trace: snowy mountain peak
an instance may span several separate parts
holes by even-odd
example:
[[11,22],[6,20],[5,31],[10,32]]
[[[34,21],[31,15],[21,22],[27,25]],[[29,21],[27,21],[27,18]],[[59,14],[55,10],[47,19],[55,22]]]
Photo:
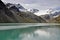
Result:
[[20,11],[22,12],[26,12],[27,11],[21,4],[17,4],[8,3],[4,4],[6,5],[8,9],[14,6]]
[[52,8],[48,9],[48,11],[47,12],[51,14],[56,13],[54,12],[59,12],[60,11],[60,7],[55,7],[57,8]]
[[29,12],[35,13],[39,11],[38,9],[28,9]]

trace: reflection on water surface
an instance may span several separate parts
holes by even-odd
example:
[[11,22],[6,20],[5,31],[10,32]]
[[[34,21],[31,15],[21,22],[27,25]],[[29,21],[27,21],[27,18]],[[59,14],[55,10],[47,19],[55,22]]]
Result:
[[23,28],[10,30],[0,30],[0,40],[60,40],[60,28],[56,26],[57,27],[54,27],[50,26],[52,27],[46,26],[48,27],[42,26],[36,26],[38,27],[33,27]]

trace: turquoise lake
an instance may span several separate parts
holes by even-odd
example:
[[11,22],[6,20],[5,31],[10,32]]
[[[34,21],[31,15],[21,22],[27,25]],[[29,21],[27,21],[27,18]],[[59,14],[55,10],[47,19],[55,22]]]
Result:
[[0,30],[0,40],[60,40],[60,27],[58,26],[52,27],[54,26],[33,26],[35,27],[32,26],[30,27],[22,28],[14,29],[4,30]]

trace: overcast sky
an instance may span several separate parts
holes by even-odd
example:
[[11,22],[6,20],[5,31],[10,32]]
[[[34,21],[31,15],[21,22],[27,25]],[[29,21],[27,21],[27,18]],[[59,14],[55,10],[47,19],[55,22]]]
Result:
[[8,2],[13,3],[19,3],[24,6],[24,7],[28,9],[29,8],[35,8],[40,10],[44,10],[49,8],[60,7],[60,0],[3,0],[1,1],[6,2],[10,3]]

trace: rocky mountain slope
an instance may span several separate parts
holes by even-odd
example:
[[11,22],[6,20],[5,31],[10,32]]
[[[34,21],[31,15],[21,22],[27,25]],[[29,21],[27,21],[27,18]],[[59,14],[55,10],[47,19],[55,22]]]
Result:
[[59,16],[55,18],[54,18],[48,22],[52,23],[60,23],[60,16]]
[[15,6],[13,6],[9,8],[0,0],[0,23],[40,23],[47,22],[45,20],[40,17],[33,14],[34,13],[27,12],[23,12],[19,11],[17,7]]

